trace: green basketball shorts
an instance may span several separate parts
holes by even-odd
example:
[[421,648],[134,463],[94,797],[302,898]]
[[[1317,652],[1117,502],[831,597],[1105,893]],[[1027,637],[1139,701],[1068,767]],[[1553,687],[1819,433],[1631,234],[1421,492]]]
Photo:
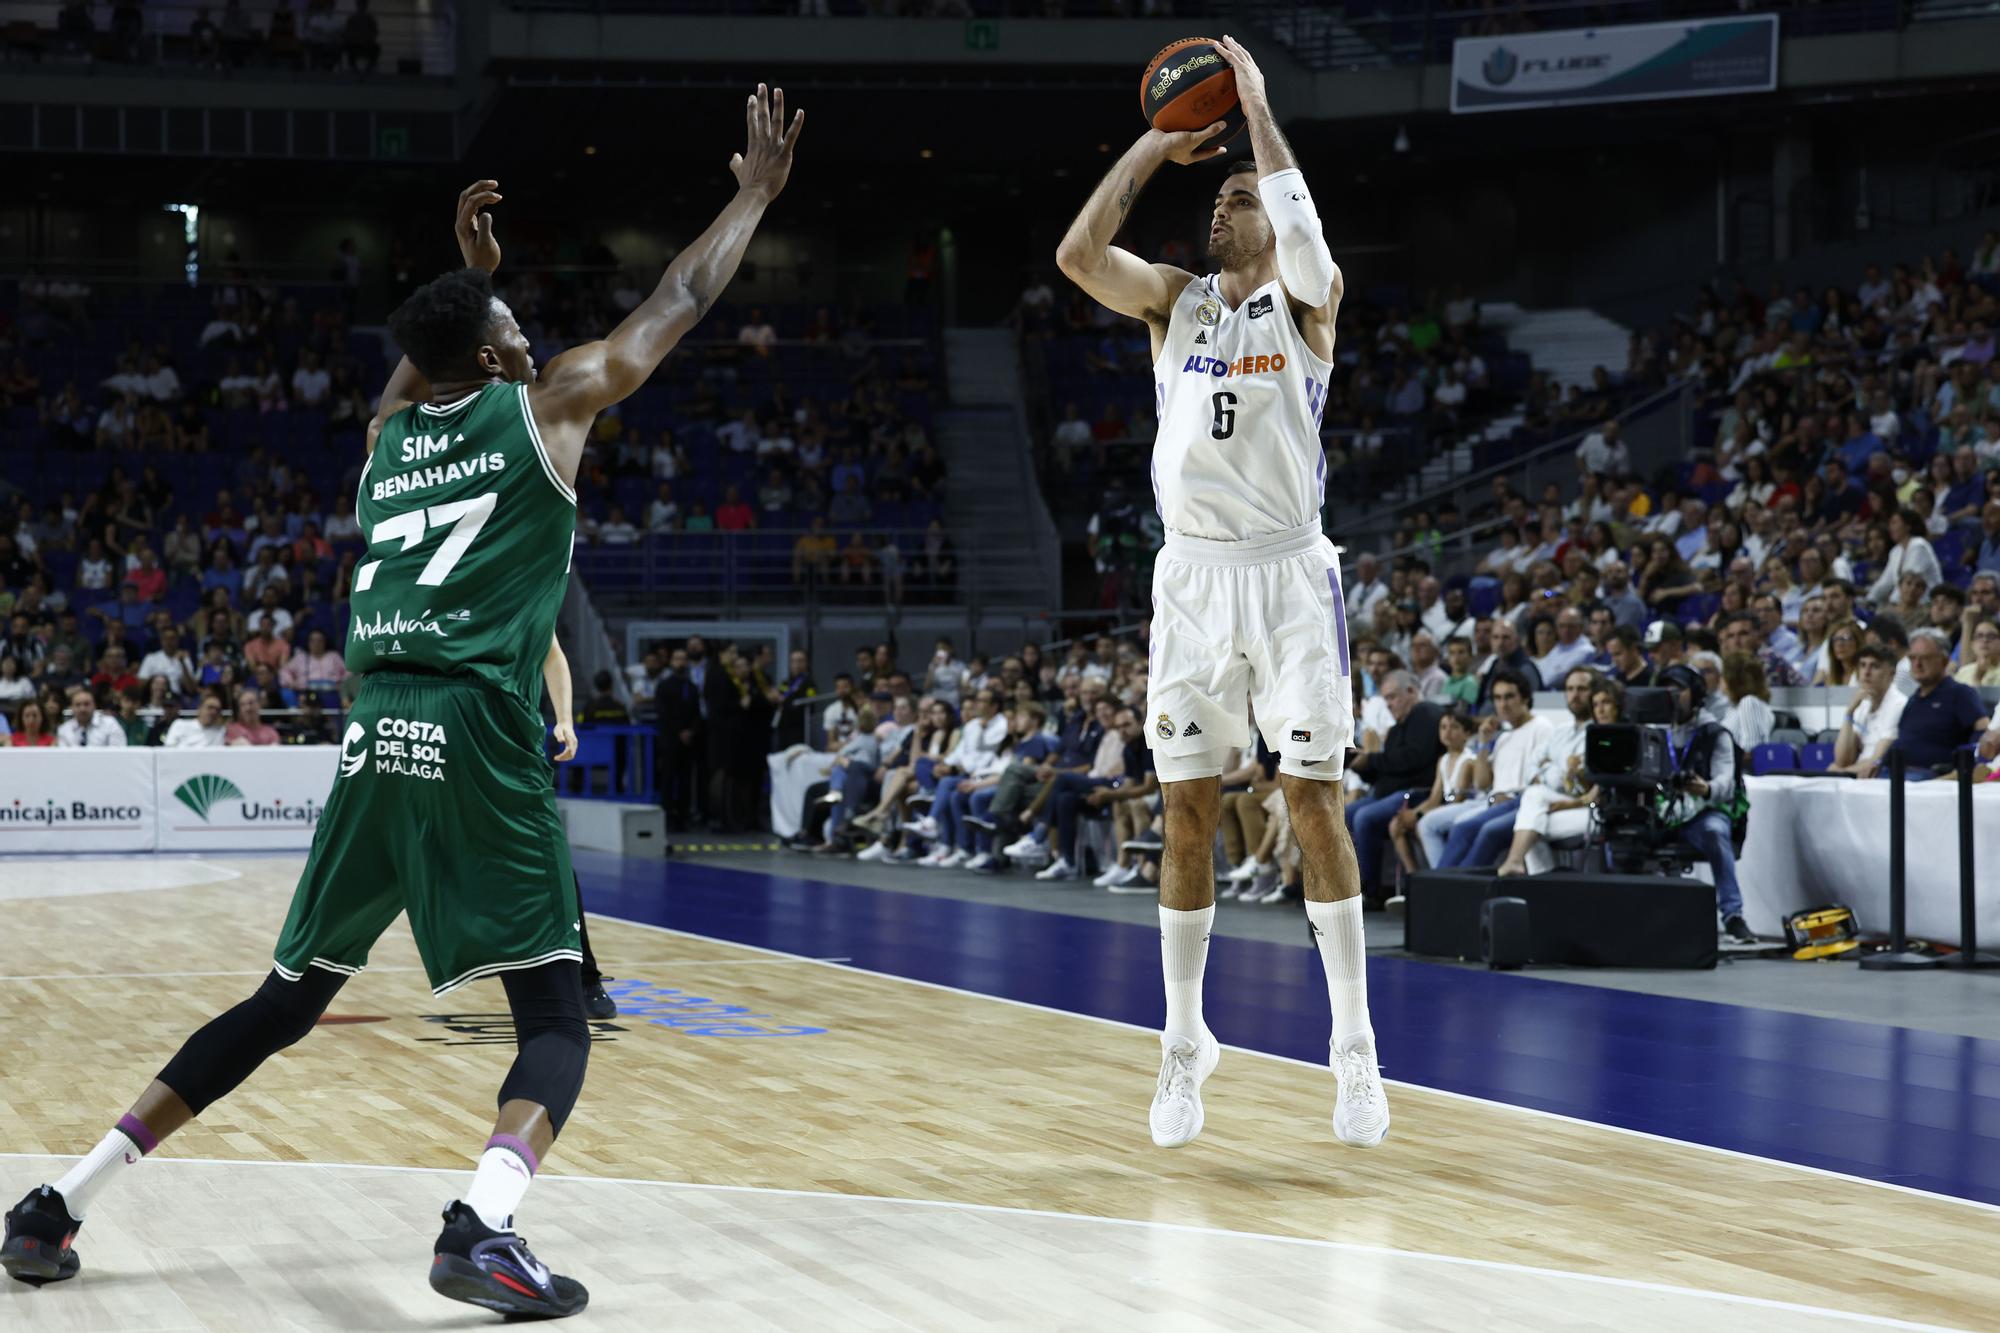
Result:
[[405,910],[435,994],[480,978],[561,959],[580,960],[580,918],[567,841],[556,805],[542,721],[521,699],[468,679],[409,673],[371,672],[364,677],[341,746],[338,770],[274,955],[278,973],[294,980],[310,965],[350,975],[363,970],[375,939]]

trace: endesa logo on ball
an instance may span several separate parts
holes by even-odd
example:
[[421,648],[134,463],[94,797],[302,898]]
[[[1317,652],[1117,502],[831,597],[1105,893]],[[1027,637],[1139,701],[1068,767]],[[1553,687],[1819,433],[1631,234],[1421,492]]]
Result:
[[1224,361],[1214,357],[1197,355],[1188,357],[1181,373],[1195,373],[1217,378],[1277,373],[1286,370],[1287,358],[1281,353],[1267,355],[1244,356],[1232,361]]

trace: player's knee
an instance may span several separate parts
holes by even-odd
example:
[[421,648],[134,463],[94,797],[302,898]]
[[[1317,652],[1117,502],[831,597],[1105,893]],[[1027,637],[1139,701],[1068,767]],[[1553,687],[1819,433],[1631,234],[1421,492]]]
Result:
[[274,971],[268,975],[252,998],[270,1050],[274,1052],[291,1046],[310,1034],[345,980],[344,975],[308,966],[298,980],[288,981]]

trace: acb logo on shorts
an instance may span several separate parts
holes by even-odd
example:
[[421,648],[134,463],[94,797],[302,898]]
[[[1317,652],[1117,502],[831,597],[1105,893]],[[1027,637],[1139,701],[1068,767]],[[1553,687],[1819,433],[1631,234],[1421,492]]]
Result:
[[1161,740],[1169,740],[1173,738],[1176,731],[1175,726],[1168,714],[1162,713],[1156,721],[1156,733]]
[[1293,729],[1290,734],[1291,741],[1299,743],[1309,743],[1312,738],[1311,730],[1299,729]]

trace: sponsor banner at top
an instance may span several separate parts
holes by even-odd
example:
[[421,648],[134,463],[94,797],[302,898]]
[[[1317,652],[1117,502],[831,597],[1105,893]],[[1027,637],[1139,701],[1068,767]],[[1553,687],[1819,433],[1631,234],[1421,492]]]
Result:
[[1766,92],[1776,88],[1779,28],[1776,15],[1461,39],[1454,42],[1451,111],[1463,113]]

